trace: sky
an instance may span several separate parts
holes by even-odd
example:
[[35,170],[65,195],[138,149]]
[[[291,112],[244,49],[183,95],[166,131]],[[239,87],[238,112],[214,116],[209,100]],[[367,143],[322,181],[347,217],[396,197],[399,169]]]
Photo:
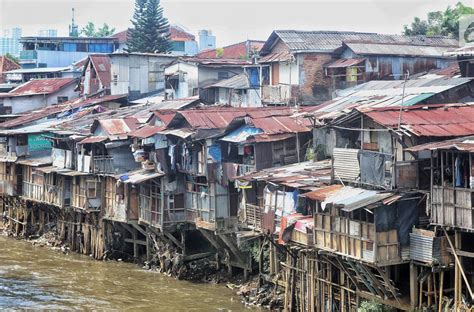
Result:
[[[170,23],[181,25],[197,36],[199,29],[210,29],[217,38],[217,46],[223,46],[249,39],[266,40],[274,29],[323,30],[344,30],[399,34],[405,24],[410,24],[415,16],[425,18],[428,11],[445,10],[448,5],[454,6],[459,0],[307,0],[290,0],[284,1],[256,0],[162,0],[161,4]],[[71,19],[71,8],[75,7],[76,21],[80,28],[90,21],[97,25],[106,23],[114,27],[119,31],[131,26],[130,20],[133,14],[134,0],[0,0],[0,31],[14,27],[22,27],[24,36],[37,35],[39,29],[58,29],[58,35],[67,35],[68,29]],[[464,4],[474,6],[474,0],[464,0]]]

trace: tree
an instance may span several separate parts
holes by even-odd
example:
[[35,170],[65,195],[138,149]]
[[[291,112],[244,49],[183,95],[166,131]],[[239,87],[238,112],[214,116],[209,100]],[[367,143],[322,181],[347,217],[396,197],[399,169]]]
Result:
[[438,35],[447,36],[458,38],[459,34],[459,20],[463,15],[474,14],[474,7],[466,6],[459,1],[452,9],[449,5],[445,11],[435,11],[427,13],[427,19],[423,20],[416,16],[410,27],[408,25],[404,25],[403,33],[406,35],[423,35],[434,36]]
[[95,24],[91,22],[88,22],[85,27],[81,30],[81,34],[87,37],[107,37],[111,35],[115,32],[115,28],[110,27],[108,24],[104,23],[101,27],[96,30]]
[[17,64],[21,63],[20,62],[19,58],[12,55],[13,54],[7,53],[6,52],[5,57],[9,59]]
[[171,47],[171,43],[169,37],[169,24],[167,19],[163,15],[163,9],[160,5],[160,0],[136,0],[135,5],[135,11],[132,20],[133,28],[130,29],[127,34],[127,51],[130,52],[166,53],[170,51]]

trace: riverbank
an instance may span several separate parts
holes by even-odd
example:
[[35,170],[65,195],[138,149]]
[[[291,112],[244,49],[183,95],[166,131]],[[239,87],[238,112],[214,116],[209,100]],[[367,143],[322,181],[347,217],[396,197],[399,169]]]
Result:
[[[254,308],[270,310],[280,310],[282,305],[282,294],[275,290],[271,284],[267,284],[259,287],[257,277],[253,277],[250,281],[243,282],[243,276],[239,275],[229,278],[228,273],[224,268],[218,266],[207,258],[185,263],[176,263],[176,265],[170,262],[166,265],[154,262],[135,265],[136,269],[142,268],[142,271],[147,271],[180,281],[184,281],[199,285],[203,284],[208,285],[214,285],[229,289],[232,293],[232,302],[235,302],[235,296],[243,308]],[[74,257],[83,256],[71,251],[67,244],[63,243],[53,231],[49,231],[38,237],[22,239],[11,236],[6,239],[10,240],[23,241],[30,244],[37,250],[45,249],[57,252]],[[127,263],[121,259],[116,260],[96,261],[106,264]],[[3,231],[4,237],[7,237],[7,233]],[[90,261],[94,260],[90,254]],[[133,265],[131,262],[126,265]]]
[[157,311],[248,311],[253,309],[244,306],[234,292],[223,285],[192,283],[178,280],[147,270],[143,270],[133,264],[114,261],[94,261],[89,257],[73,253],[65,255],[61,252],[56,252],[22,241],[0,236],[0,247],[4,252],[0,253],[0,310],[68,310],[80,307],[85,310],[99,310],[103,311],[124,310]]

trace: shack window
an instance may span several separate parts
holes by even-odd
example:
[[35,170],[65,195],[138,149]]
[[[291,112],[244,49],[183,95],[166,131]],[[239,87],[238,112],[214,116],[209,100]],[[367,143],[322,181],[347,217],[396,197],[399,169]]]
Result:
[[98,197],[97,187],[97,181],[93,180],[89,180],[86,182],[87,188],[87,197],[90,198],[94,198]]
[[58,96],[57,99],[57,103],[60,104],[65,102],[68,101],[68,97],[66,96]]

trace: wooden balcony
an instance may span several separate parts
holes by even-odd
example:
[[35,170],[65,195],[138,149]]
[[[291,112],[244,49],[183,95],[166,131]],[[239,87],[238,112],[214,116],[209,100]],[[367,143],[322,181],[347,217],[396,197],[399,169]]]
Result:
[[113,156],[109,155],[105,155],[107,156],[94,156],[93,161],[93,173],[100,174],[114,174],[115,172],[113,162]]
[[375,224],[342,217],[319,214],[315,214],[315,228],[314,235],[316,247],[345,256],[370,263],[385,265],[395,264],[401,262],[401,252],[396,230],[392,230],[385,232],[375,232]]
[[431,208],[431,223],[441,225],[455,227],[462,229],[470,230],[474,229],[473,219],[473,192],[474,190],[466,188],[458,188],[438,186],[433,186],[430,200]]
[[23,181],[23,189],[22,196],[28,199],[40,202],[45,202],[45,198],[44,185],[41,185]]

